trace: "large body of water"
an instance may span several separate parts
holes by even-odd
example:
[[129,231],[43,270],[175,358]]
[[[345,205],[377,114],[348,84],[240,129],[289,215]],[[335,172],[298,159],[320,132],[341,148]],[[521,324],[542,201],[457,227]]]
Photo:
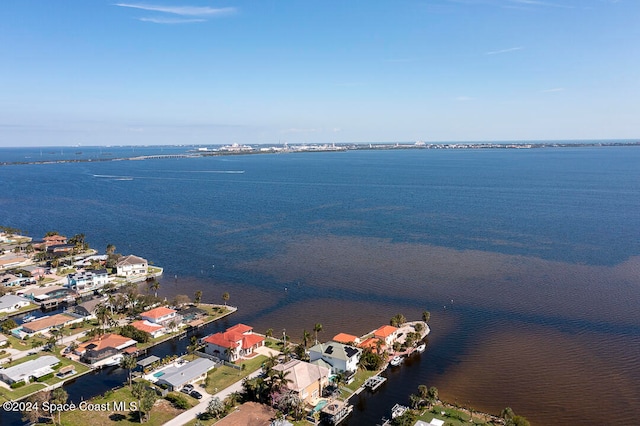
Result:
[[[604,421],[608,424],[633,425],[640,408],[640,146],[535,149],[366,151],[135,161],[0,166],[0,222],[38,237],[53,229],[67,235],[84,233],[91,246],[103,251],[107,244],[115,244],[119,253],[141,255],[166,269],[159,294],[168,296],[203,291],[205,301],[218,302],[227,290],[240,311],[225,322],[246,321],[263,333],[268,327],[296,338],[319,321],[325,327],[319,338],[327,339],[339,332],[363,334],[387,322],[397,312],[416,320],[424,309],[432,312],[428,351],[391,374],[389,382],[374,395],[362,395],[349,425],[373,425],[397,402],[406,403],[419,384],[438,387],[442,398],[498,414],[507,405],[536,424],[567,425]],[[89,393],[89,380],[109,378],[106,374],[76,381],[76,390]],[[184,351],[179,341],[157,351]],[[11,161],[25,153],[13,151]]]

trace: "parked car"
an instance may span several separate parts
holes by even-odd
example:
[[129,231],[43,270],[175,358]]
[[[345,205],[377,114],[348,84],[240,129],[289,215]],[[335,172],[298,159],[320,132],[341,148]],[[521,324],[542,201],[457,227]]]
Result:
[[194,390],[190,392],[189,395],[198,400],[202,398],[202,394],[197,391]]
[[181,392],[188,394],[195,390],[194,389],[193,385],[189,384],[186,385],[181,388]]

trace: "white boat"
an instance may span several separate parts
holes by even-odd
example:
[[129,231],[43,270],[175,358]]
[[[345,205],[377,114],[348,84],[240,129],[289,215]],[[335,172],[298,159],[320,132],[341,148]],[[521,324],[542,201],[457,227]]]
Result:
[[22,318],[23,323],[26,323],[32,321],[36,319],[36,316],[32,314],[29,314]]
[[404,414],[408,409],[408,407],[400,405],[401,404],[396,404],[392,407],[391,414],[392,419],[394,419]]
[[394,366],[399,366],[403,361],[403,360],[400,356],[396,356],[390,361],[390,365],[396,367]]
[[113,357],[102,365],[107,366],[112,366],[119,365],[120,361],[122,360],[123,356],[122,354],[120,354],[113,356]]
[[423,353],[426,348],[426,344],[423,343],[416,347],[416,352]]

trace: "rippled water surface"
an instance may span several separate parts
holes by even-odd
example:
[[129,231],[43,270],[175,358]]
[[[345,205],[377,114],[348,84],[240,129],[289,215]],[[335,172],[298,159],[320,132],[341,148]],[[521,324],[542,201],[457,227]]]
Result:
[[363,394],[348,425],[374,425],[397,402],[406,403],[419,384],[437,386],[443,399],[496,413],[507,405],[537,424],[585,424],[605,417],[610,424],[633,424],[640,404],[640,147],[596,147],[526,150],[349,152],[91,163],[0,166],[0,223],[39,236],[52,229],[68,235],[83,232],[92,246],[102,250],[111,243],[123,254],[136,253],[165,268],[160,295],[204,293],[204,300],[219,302],[225,290],[240,311],[228,320],[249,322],[259,331],[285,329],[294,339],[319,321],[325,327],[319,337],[328,339],[339,331],[363,335],[398,313],[417,319],[425,308],[433,313],[428,351],[390,373],[388,382],[375,395]]

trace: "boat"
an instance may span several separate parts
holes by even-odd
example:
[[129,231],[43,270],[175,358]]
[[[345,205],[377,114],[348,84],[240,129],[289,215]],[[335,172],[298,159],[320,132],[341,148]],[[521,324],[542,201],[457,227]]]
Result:
[[119,365],[120,361],[122,360],[123,356],[122,354],[120,354],[113,356],[111,359],[103,364],[105,366],[114,366]]
[[22,318],[23,323],[27,323],[36,319],[36,316],[32,314],[29,314]]
[[426,349],[426,344],[423,343],[416,347],[415,351],[421,353]]
[[392,407],[391,414],[392,419],[394,419],[404,414],[408,409],[408,407],[400,405],[401,404],[396,404]]
[[394,356],[390,362],[390,365],[395,367],[400,365],[403,361],[402,357],[398,356]]

